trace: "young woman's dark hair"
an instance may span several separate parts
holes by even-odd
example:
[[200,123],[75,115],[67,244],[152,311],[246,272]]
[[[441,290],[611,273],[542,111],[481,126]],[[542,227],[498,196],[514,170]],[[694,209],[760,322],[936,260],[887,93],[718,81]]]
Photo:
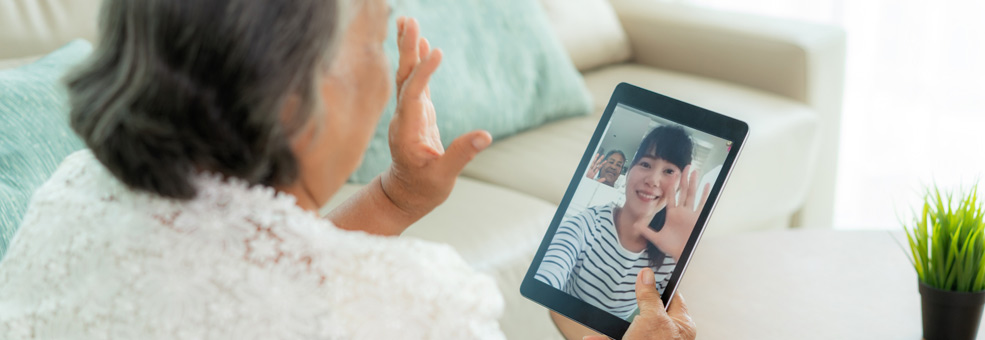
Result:
[[630,166],[635,166],[643,156],[648,156],[663,159],[677,166],[682,170],[691,163],[693,150],[693,143],[690,137],[682,127],[674,125],[662,125],[651,130],[644,138],[640,144],[632,162]]
[[[642,157],[647,156],[665,160],[673,164],[683,171],[685,167],[691,163],[693,151],[693,143],[690,137],[682,127],[674,125],[663,125],[652,129],[642,140],[631,164],[630,168],[636,165]],[[649,267],[654,268],[661,266],[666,255],[651,243],[647,241],[647,252],[649,259]],[[662,226],[666,220],[666,207],[654,216],[655,225]]]

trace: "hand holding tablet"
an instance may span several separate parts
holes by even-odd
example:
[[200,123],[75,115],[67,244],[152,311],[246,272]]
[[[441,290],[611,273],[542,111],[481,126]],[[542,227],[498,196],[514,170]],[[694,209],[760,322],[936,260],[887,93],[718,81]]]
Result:
[[[747,135],[748,127],[743,122],[624,83],[617,86],[536,256],[521,286],[522,295],[575,321],[612,337],[620,338],[626,333],[634,319],[667,317],[667,313],[652,313],[647,297],[650,293],[660,296],[662,305],[674,305],[673,300],[677,286]],[[713,182],[703,186],[698,197],[701,178],[716,178]],[[614,166],[606,166],[608,155],[614,155],[609,163]],[[601,156],[600,150],[608,150],[606,156]],[[644,278],[649,282],[641,287]]]

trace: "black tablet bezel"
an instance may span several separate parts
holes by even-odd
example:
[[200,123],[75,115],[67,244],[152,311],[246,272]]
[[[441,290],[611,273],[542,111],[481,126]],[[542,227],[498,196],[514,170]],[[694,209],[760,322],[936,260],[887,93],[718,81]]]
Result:
[[662,296],[665,306],[668,305],[689,262],[694,249],[707,224],[708,218],[714,209],[721,191],[733,169],[735,160],[740,152],[748,134],[748,126],[745,122],[623,82],[617,85],[553,219],[541,244],[521,284],[520,291],[523,296],[573,320],[610,337],[621,338],[630,326],[629,322],[589,304],[534,278],[536,273],[560,223],[605,131],[615,108],[621,103],[643,113],[664,119],[731,141],[732,146],[726,157],[719,175],[709,193],[709,199],[702,209],[694,230],[688,240],[677,265]]

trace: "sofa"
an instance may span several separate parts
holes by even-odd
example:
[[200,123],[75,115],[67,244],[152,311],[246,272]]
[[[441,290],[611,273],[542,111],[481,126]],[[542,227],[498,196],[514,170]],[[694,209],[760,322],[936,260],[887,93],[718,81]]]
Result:
[[[405,232],[406,236],[450,244],[475,268],[494,277],[505,297],[506,309],[500,325],[510,339],[560,339],[545,309],[519,296],[519,285],[568,185],[615,84],[627,82],[743,120],[750,125],[750,136],[710,221],[704,237],[773,229],[830,227],[832,218],[844,71],[845,35],[841,29],[822,25],[704,9],[686,5],[649,0],[540,0],[556,35],[581,74],[594,102],[594,114],[555,121],[496,141],[465,168],[448,200]],[[97,41],[95,29],[99,0],[0,1],[0,70],[26,64],[75,38]],[[359,184],[348,184],[321,210],[325,213],[359,189]],[[702,320],[701,327],[714,327],[714,320]],[[714,283],[686,282],[695,285]]]

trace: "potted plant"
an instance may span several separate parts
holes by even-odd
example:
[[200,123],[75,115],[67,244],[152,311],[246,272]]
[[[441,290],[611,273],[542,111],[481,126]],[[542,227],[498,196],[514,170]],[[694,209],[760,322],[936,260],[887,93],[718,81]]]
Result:
[[922,306],[923,334],[926,340],[947,339],[975,339],[985,303],[985,223],[983,217],[985,210],[977,198],[977,184],[967,193],[955,198],[951,193],[943,194],[936,186],[925,194],[921,213],[914,218],[912,226],[908,226],[904,223],[912,257],[911,261],[918,275]]

